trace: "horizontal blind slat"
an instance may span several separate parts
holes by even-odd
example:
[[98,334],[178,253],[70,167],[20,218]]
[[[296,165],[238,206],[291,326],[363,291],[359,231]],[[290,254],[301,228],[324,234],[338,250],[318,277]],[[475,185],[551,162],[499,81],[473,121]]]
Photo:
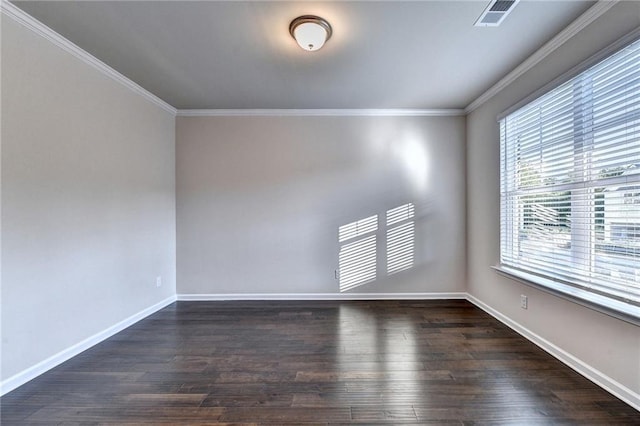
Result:
[[501,263],[514,268],[565,281],[579,288],[640,306],[640,40],[630,45],[553,90],[506,116],[500,122],[501,153],[500,166]]

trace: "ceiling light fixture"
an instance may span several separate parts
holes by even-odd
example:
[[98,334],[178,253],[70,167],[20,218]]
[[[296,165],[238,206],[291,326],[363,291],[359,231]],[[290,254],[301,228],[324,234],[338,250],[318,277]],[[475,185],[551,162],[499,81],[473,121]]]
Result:
[[324,19],[320,17],[312,15],[303,15],[293,20],[288,28],[291,35],[296,41],[301,48],[307,51],[314,51],[320,49],[328,39],[329,40],[332,34],[332,29],[330,24]]

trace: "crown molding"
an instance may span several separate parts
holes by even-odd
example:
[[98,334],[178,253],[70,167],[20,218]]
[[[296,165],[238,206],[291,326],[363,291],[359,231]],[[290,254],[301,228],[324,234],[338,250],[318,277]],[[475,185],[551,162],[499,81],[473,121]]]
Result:
[[609,57],[630,44],[640,39],[640,26],[629,33],[623,36],[608,46],[578,64],[559,76],[549,82],[504,111],[497,115],[497,120],[499,121],[508,115],[524,106],[570,80],[586,70]]
[[0,12],[86,63],[162,109],[174,115],[186,117],[231,116],[376,116],[420,116],[424,117],[463,116],[475,110],[536,65],[563,44],[615,5],[620,0],[600,0],[594,5],[532,55],[463,109],[177,109],[68,40],[6,0],[0,0]]
[[600,0],[549,41],[523,62],[472,102],[464,109],[466,115],[482,105],[536,65],[570,39],[614,6],[620,0]]
[[190,117],[234,116],[377,116],[433,116],[437,117],[448,116],[465,116],[465,109],[183,109],[177,111],[177,116]]
[[159,107],[175,116],[177,109],[153,94],[106,64],[37,20],[6,0],[0,0],[0,12],[6,16],[54,44],[82,61],[97,70]]

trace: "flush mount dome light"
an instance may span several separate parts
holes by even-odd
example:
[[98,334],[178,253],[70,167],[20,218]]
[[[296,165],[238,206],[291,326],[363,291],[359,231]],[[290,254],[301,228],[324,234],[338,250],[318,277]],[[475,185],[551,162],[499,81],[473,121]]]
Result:
[[297,18],[292,21],[289,27],[289,32],[301,48],[308,51],[314,51],[320,49],[328,39],[329,40],[332,34],[332,29],[329,23],[324,19],[317,16],[309,15],[305,15]]

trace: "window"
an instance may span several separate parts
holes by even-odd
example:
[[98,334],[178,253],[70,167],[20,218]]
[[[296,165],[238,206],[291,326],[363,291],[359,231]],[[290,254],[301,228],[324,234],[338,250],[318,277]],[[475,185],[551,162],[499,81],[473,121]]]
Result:
[[338,227],[338,239],[340,246],[337,276],[341,293],[359,286],[376,280],[378,275],[378,239],[386,238],[386,259],[386,271],[388,275],[412,268],[414,264],[415,228],[414,220],[415,210],[414,204],[408,203],[386,211],[386,221],[382,223],[383,229],[379,229],[378,222],[378,214]]
[[583,299],[640,318],[640,160],[640,41],[637,41],[532,102],[500,119],[501,159],[501,268],[517,275],[523,273],[534,281]]
[[628,192],[624,194],[624,203],[627,204],[640,204],[640,192]]
[[640,224],[626,223],[611,223],[611,241],[625,241],[640,240]]

